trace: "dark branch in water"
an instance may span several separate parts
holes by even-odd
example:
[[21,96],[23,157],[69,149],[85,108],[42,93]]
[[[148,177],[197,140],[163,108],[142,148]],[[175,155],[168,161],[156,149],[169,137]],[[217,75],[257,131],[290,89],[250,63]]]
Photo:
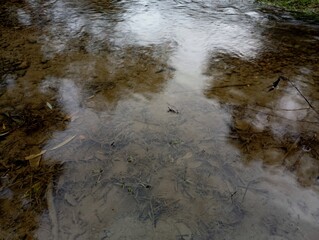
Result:
[[319,115],[319,113],[312,105],[309,101],[302,93],[294,83],[288,78],[283,76],[279,76],[277,80],[271,85],[269,90],[267,91],[269,92],[275,89],[279,84],[281,80],[288,81],[297,91],[307,103],[312,110]]
[[280,76],[275,82],[274,81],[272,85],[271,85],[269,90],[267,91],[269,92],[275,89],[278,85],[281,80],[283,80],[283,77]]
[[281,78],[280,79],[288,81],[297,91],[304,99],[312,110],[319,115],[319,113],[312,105],[309,101],[302,93],[294,83],[288,78],[281,76],[277,79]]

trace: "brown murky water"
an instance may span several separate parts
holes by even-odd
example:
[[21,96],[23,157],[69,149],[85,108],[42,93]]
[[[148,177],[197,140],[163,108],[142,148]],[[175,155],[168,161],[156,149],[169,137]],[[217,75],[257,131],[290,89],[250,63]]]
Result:
[[139,0],[133,1],[63,0],[43,1],[1,1],[0,12],[0,128],[0,239],[259,239],[319,239],[319,24],[296,20],[288,14],[262,8],[251,1],[171,1]]

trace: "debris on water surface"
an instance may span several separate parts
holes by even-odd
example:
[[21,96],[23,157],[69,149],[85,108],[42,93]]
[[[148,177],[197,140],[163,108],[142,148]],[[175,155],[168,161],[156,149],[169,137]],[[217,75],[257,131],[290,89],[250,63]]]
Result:
[[168,106],[168,111],[166,112],[177,114],[179,114],[179,111],[174,107]]

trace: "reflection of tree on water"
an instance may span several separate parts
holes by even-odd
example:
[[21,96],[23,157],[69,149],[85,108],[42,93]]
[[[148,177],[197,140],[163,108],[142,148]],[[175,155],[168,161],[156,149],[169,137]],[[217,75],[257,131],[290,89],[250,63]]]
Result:
[[[172,71],[166,64],[165,48],[156,46],[142,47],[133,46],[121,49],[111,45],[108,38],[103,38],[98,34],[94,34],[95,27],[86,25],[82,32],[69,32],[67,27],[69,23],[59,22],[57,31],[63,35],[48,35],[48,43],[39,37],[40,33],[31,25],[33,32],[20,26],[18,19],[9,23],[2,21],[3,39],[0,40],[1,51],[0,66],[1,81],[0,98],[1,107],[0,118],[0,147],[1,151],[0,172],[1,176],[0,195],[0,212],[3,217],[0,223],[0,239],[17,239],[30,238],[38,227],[39,218],[48,207],[50,194],[45,194],[52,191],[52,184],[61,171],[61,165],[48,160],[60,160],[57,151],[51,151],[52,155],[41,160],[41,156],[28,161],[24,157],[41,152],[54,132],[65,130],[70,114],[61,108],[68,104],[59,94],[59,89],[63,88],[63,80],[67,79],[72,87],[77,87],[79,94],[76,102],[71,102],[71,106],[82,106],[100,110],[109,105],[116,105],[118,101],[136,93],[149,97],[154,93],[160,92]],[[57,36],[61,40],[67,37],[68,47],[63,51],[52,51],[50,57],[46,55],[47,44],[54,44]],[[50,19],[50,13],[36,18],[31,18],[31,22],[37,26],[46,21],[48,29],[60,19]],[[40,6],[15,6],[5,12],[9,15],[21,7],[34,17],[32,11],[48,8],[53,5]],[[97,136],[85,129],[96,143],[110,138],[110,131],[102,132]],[[83,113],[80,109],[79,114],[80,118],[89,121],[92,115],[98,116],[91,111],[91,115]],[[60,16],[63,20],[72,22],[72,18]],[[54,145],[61,143],[61,139],[55,139]],[[83,122],[78,125],[74,123],[81,131]],[[19,26],[19,31],[11,28],[13,26]],[[112,18],[116,10],[112,8]],[[106,11],[101,5],[101,12]],[[104,28],[112,29],[105,25]],[[70,91],[67,96],[72,95]]]
[[[34,45],[22,43],[16,54],[17,59],[7,60],[0,61],[1,75],[1,94],[0,98],[1,112],[0,121],[2,129],[0,143],[1,155],[0,170],[2,178],[0,187],[1,201],[1,215],[7,218],[2,218],[0,238],[7,238],[11,232],[16,232],[13,238],[30,237],[24,234],[29,231],[31,238],[32,232],[38,228],[38,218],[47,207],[47,200],[45,195],[49,184],[61,170],[60,165],[53,164],[35,163],[35,167],[30,166],[29,162],[24,159],[27,156],[41,152],[42,148],[52,136],[53,132],[64,130],[69,116],[60,108],[65,104],[58,94],[59,85],[64,77],[75,83],[80,91],[80,101],[78,105],[86,105],[96,110],[110,104],[114,104],[136,92],[148,96],[153,93],[160,92],[172,71],[165,63],[166,58],[153,52],[162,51],[153,47],[146,48],[138,47],[131,47],[125,50],[97,56],[92,56],[86,53],[82,53],[66,56],[60,55],[48,61],[40,62],[41,54],[33,50]],[[20,52],[33,57],[22,75],[18,74],[24,59],[20,59]],[[54,76],[58,81],[46,83],[47,76]],[[11,49],[11,45],[0,53],[5,56]],[[110,132],[102,132],[103,140],[108,139]],[[52,158],[57,159],[56,152],[52,152]],[[98,141],[97,137],[93,136],[93,140]],[[8,79],[13,78],[12,84]],[[82,119],[87,119],[85,114]],[[7,135],[6,131],[10,131]]]
[[[41,45],[42,56],[41,61],[45,78],[58,78],[55,85],[49,80],[50,89],[57,89],[60,81],[66,78],[74,82],[82,93],[89,98],[89,107],[95,107],[97,102],[115,103],[127,93],[142,93],[147,96],[151,93],[160,92],[164,83],[172,71],[166,64],[167,58],[167,46],[158,46],[152,45],[145,47],[134,46],[124,47],[114,43],[115,26],[121,21],[121,15],[124,11],[123,6],[127,2],[111,1],[90,1],[82,0],[77,2],[71,1],[55,1],[48,3],[26,1],[22,4],[12,5],[14,11],[10,12],[11,15],[20,8],[30,17],[32,26],[37,27],[45,21],[45,26],[41,28],[41,32],[32,39],[37,45]],[[43,11],[44,14],[36,14]],[[121,35],[116,38],[121,39]]]
[[116,102],[121,98],[126,97],[133,93],[137,93],[142,94],[147,97],[154,93],[158,93],[162,90],[172,71],[170,67],[166,64],[167,59],[163,58],[161,53],[159,55],[159,47],[154,46],[146,47],[135,47],[133,46],[118,54],[110,54],[105,61],[96,62],[95,68],[92,73],[93,79],[85,82],[84,86],[84,90],[88,95],[92,96],[91,103],[96,97],[98,100],[102,97],[109,102]]
[[[317,134],[318,130],[318,115],[298,92],[297,87],[311,103],[314,108],[318,109],[318,87],[315,82],[318,75],[317,58],[315,44],[304,39],[307,31],[297,34],[282,29],[278,29],[273,32],[267,33],[271,38],[272,46],[277,46],[278,49],[273,49],[262,54],[255,60],[247,60],[227,55],[220,55],[212,59],[206,74],[213,77],[212,85],[204,92],[208,98],[217,98],[232,115],[229,138],[231,142],[240,148],[247,160],[262,160],[265,164],[282,165],[296,173],[299,182],[303,185],[311,185],[315,183],[319,173],[319,155],[318,151],[319,141]],[[269,92],[269,88],[280,75],[288,77],[290,81],[281,81],[276,89]],[[284,42],[278,43],[284,38]],[[302,46],[296,44],[302,42]]]

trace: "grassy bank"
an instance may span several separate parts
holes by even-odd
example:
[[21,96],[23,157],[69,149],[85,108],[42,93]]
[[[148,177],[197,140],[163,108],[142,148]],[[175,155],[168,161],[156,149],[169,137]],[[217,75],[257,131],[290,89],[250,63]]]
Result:
[[319,0],[256,0],[259,2],[269,5],[273,6],[280,7],[286,10],[298,12],[309,15],[319,15]]

